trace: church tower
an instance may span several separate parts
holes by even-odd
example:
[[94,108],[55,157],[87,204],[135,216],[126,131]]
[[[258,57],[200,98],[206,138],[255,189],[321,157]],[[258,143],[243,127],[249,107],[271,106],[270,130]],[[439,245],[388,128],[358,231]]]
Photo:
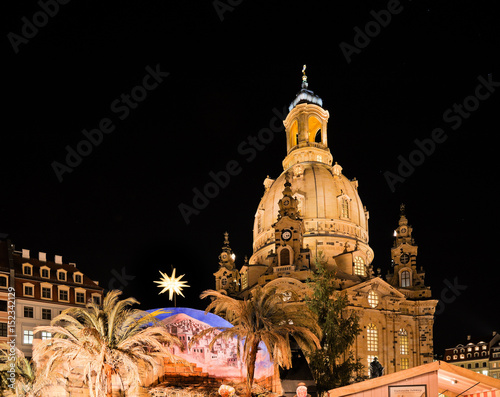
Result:
[[216,282],[216,290],[220,291],[221,290],[225,291],[230,294],[233,294],[239,291],[240,280],[239,273],[235,265],[235,255],[229,245],[228,233],[224,232],[224,243],[221,254],[219,256],[219,270],[214,274]]
[[391,252],[392,272],[387,273],[387,281],[396,288],[404,289],[407,296],[411,298],[429,298],[431,295],[430,287],[425,287],[424,282],[425,274],[422,267],[417,270],[417,254],[418,248],[412,236],[413,228],[409,225],[406,217],[404,203],[400,207],[400,217],[397,228],[394,232],[394,243]]

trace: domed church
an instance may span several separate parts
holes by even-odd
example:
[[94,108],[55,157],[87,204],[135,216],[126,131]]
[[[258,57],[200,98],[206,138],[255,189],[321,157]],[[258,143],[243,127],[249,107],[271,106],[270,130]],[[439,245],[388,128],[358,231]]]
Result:
[[289,107],[289,112],[284,122],[286,134],[287,154],[283,161],[283,173],[274,179],[268,176],[264,182],[264,193],[255,213],[253,236],[253,255],[237,270],[227,232],[219,259],[219,270],[215,273],[216,289],[236,297],[246,297],[255,286],[292,279],[304,283],[311,275],[316,257],[320,255],[327,261],[327,268],[335,270],[337,290],[346,292],[349,300],[348,310],[356,311],[360,319],[361,332],[352,348],[368,370],[370,362],[377,356],[388,374],[433,361],[433,331],[434,313],[438,301],[431,298],[431,289],[425,285],[423,268],[416,265],[417,248],[402,204],[400,211],[400,219],[394,234],[394,244],[391,250],[392,266],[391,273],[384,278],[371,267],[375,254],[369,245],[368,212],[358,193],[358,181],[347,177],[329,150],[327,130],[329,112],[323,108],[322,99],[309,90],[304,68],[301,89]]

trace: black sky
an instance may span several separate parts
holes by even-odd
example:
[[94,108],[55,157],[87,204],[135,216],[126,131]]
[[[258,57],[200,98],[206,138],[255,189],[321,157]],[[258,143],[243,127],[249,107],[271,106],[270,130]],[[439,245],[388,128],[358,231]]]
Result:
[[[460,1],[400,1],[399,13],[347,62],[340,43],[354,44],[355,32],[374,19],[373,12],[388,9],[386,1],[352,1],[345,5],[317,2],[219,1],[233,8],[219,16],[212,2],[123,1],[119,2],[74,1],[63,4],[44,22],[39,1],[3,4],[3,120],[1,169],[0,232],[8,233],[18,249],[47,252],[49,258],[58,253],[107,288],[122,286],[125,296],[135,296],[145,309],[170,305],[166,295],[158,296],[159,270],[170,273],[171,265],[191,284],[177,304],[202,309],[207,304],[197,298],[202,290],[214,287],[213,274],[226,230],[240,266],[245,255],[251,256],[253,217],[262,193],[265,176],[278,177],[286,149],[284,133],[278,134],[250,163],[237,147],[264,127],[293,100],[300,87],[302,65],[306,63],[310,89],[320,96],[330,114],[328,145],[347,177],[359,179],[359,195],[370,212],[370,244],[375,251],[374,267],[389,270],[392,233],[398,223],[400,203],[405,203],[419,249],[418,264],[424,266],[435,299],[446,298],[435,324],[435,353],[465,340],[467,333],[479,338],[500,330],[498,299],[499,260],[495,246],[499,238],[496,198],[497,145],[499,92],[479,91],[489,98],[477,100],[477,109],[461,119],[461,125],[444,121],[443,114],[475,93],[481,78],[500,81],[498,65],[499,31],[490,2]],[[224,169],[229,161],[237,161],[242,170],[187,226],[178,209],[180,203],[191,205],[194,188],[202,189],[210,180],[210,173]],[[108,117],[114,128],[71,173],[65,173],[60,183],[51,164],[65,161],[67,145],[74,149],[83,138],[82,129],[92,130]],[[435,128],[442,128],[447,137],[403,182],[390,189],[384,175],[396,171],[401,158],[407,159],[416,148],[415,140],[426,140]],[[126,115],[113,110],[112,103],[142,83],[148,66],[169,75]],[[40,18],[38,32],[22,44],[12,46],[13,34],[22,35],[25,23],[36,17]],[[447,284],[455,285],[456,293],[446,293]]]

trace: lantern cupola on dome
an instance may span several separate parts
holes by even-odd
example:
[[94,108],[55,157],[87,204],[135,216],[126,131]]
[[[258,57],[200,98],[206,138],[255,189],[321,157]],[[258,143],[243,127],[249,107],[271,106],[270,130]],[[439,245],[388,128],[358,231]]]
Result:
[[284,171],[296,164],[307,161],[324,163],[328,165],[332,165],[332,156],[328,147],[327,136],[327,124],[329,117],[329,112],[322,108],[323,100],[308,89],[307,77],[304,72],[306,67],[304,64],[302,80],[302,87],[294,100],[289,107],[289,113],[284,121],[287,143],[287,156],[283,162]]

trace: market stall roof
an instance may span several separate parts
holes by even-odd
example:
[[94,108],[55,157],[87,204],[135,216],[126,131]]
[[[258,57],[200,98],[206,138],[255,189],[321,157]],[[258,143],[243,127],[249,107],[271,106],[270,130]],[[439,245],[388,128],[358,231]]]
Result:
[[[500,380],[463,368],[441,361],[434,362],[361,382],[331,390],[329,392],[329,397],[354,396],[367,396],[365,393],[374,389],[379,389],[383,395],[388,396],[386,387],[394,385],[410,385],[415,382],[412,380],[418,378],[418,384],[422,384],[422,380],[427,378],[429,383],[427,390],[427,396],[433,396],[436,391],[439,396],[454,397],[459,395],[465,397],[500,397]],[[432,391],[436,384],[437,377],[437,390]],[[377,393],[369,395],[377,396]]]

